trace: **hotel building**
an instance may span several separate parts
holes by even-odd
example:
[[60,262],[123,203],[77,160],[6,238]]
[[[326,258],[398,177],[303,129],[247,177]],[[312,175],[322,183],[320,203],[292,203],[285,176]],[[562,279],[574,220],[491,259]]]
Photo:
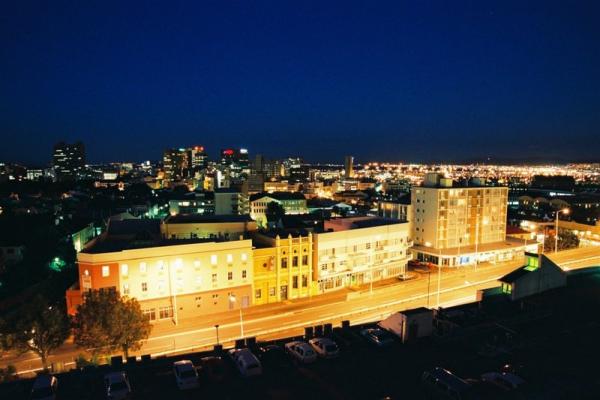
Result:
[[455,266],[485,262],[493,262],[507,260],[522,256],[524,251],[523,241],[506,237],[508,187],[488,187],[478,180],[474,180],[471,186],[455,187],[452,180],[435,173],[426,175],[422,186],[413,187],[411,191],[412,218],[410,218],[414,243],[413,251],[416,259],[444,266]]

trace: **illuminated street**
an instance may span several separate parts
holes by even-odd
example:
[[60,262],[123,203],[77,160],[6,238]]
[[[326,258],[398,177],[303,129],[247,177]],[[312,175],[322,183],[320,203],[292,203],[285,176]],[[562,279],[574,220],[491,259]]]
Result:
[[[243,311],[244,332],[246,337],[254,336],[259,339],[271,339],[302,335],[305,327],[328,323],[338,326],[345,318],[355,324],[381,320],[393,312],[428,305],[427,294],[429,285],[429,307],[437,307],[437,273],[433,272],[429,281],[426,274],[420,274],[417,279],[381,287],[375,287],[371,295],[368,286],[356,292],[333,293],[301,300],[249,308]],[[151,336],[137,355],[148,354],[157,355],[196,351],[212,347],[216,342],[216,330],[214,325],[219,324],[219,336],[221,344],[230,345],[240,336],[239,313],[234,311],[197,319],[180,320],[177,327],[171,322],[163,322],[155,325]],[[476,290],[498,286],[498,278],[520,266],[522,262],[514,261],[495,265],[481,264],[476,271],[473,266],[455,270],[442,269],[440,305],[444,307],[476,301]],[[600,247],[586,247],[548,255],[552,260],[566,266],[570,271],[600,265]],[[21,372],[40,368],[39,358],[29,353],[18,358],[4,357],[2,364],[15,364]],[[73,364],[73,359],[82,352],[71,344],[67,344],[51,358],[51,362],[63,362],[68,366]]]

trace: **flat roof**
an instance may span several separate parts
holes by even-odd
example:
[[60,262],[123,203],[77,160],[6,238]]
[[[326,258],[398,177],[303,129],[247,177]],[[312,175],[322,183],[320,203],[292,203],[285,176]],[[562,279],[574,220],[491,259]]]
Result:
[[191,244],[215,242],[222,242],[226,240],[216,238],[182,239],[169,239],[143,240],[119,239],[108,237],[103,239],[100,239],[95,242],[81,251],[81,253],[92,254],[96,254],[118,252],[128,250],[172,246]]
[[170,216],[165,219],[165,224],[197,223],[232,223],[253,222],[253,221],[248,214],[240,215],[211,215],[189,214],[179,214],[174,216]]

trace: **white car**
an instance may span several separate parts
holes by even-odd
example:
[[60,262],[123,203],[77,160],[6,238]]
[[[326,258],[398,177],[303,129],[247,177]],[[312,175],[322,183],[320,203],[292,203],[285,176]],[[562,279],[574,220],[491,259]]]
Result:
[[182,360],[176,361],[173,365],[173,371],[176,381],[177,385],[180,390],[184,390],[196,388],[199,384],[198,379],[198,375],[195,367],[191,360]]
[[308,343],[301,341],[292,341],[294,342],[286,343],[284,347],[286,352],[286,353],[290,354],[294,359],[302,363],[306,364],[311,363],[316,361],[317,357],[316,353],[313,349]]
[[309,339],[309,343],[315,351],[317,355],[323,358],[336,358],[339,354],[339,349],[337,345],[333,340],[326,338],[314,338],[310,340]]
[[236,367],[242,376],[247,377],[261,375],[262,373],[262,366],[260,362],[254,354],[247,348],[241,349],[233,349],[229,350],[229,355],[234,363]]
[[56,377],[49,375],[44,374],[37,377],[32,388],[31,395],[31,400],[56,400],[56,393],[58,382]]
[[130,398],[131,394],[131,387],[128,379],[126,373],[121,371],[122,372],[115,372],[109,373],[104,376],[104,380],[106,392],[107,399],[112,400],[122,400]]

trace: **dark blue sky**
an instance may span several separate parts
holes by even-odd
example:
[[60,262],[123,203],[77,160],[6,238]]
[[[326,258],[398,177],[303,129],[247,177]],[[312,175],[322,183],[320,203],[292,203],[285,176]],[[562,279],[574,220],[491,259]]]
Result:
[[3,2],[0,18],[0,160],[42,164],[49,160],[52,144],[59,140],[84,140],[90,161],[159,159],[164,147],[204,144],[214,156],[220,147],[239,146],[271,156],[300,155],[311,161],[342,161],[344,154],[354,154],[359,161],[380,160],[426,161],[431,160],[560,158],[565,159],[600,159],[600,2],[541,2],[524,6],[523,1],[442,1],[338,1],[220,1],[160,2],[25,1]]

